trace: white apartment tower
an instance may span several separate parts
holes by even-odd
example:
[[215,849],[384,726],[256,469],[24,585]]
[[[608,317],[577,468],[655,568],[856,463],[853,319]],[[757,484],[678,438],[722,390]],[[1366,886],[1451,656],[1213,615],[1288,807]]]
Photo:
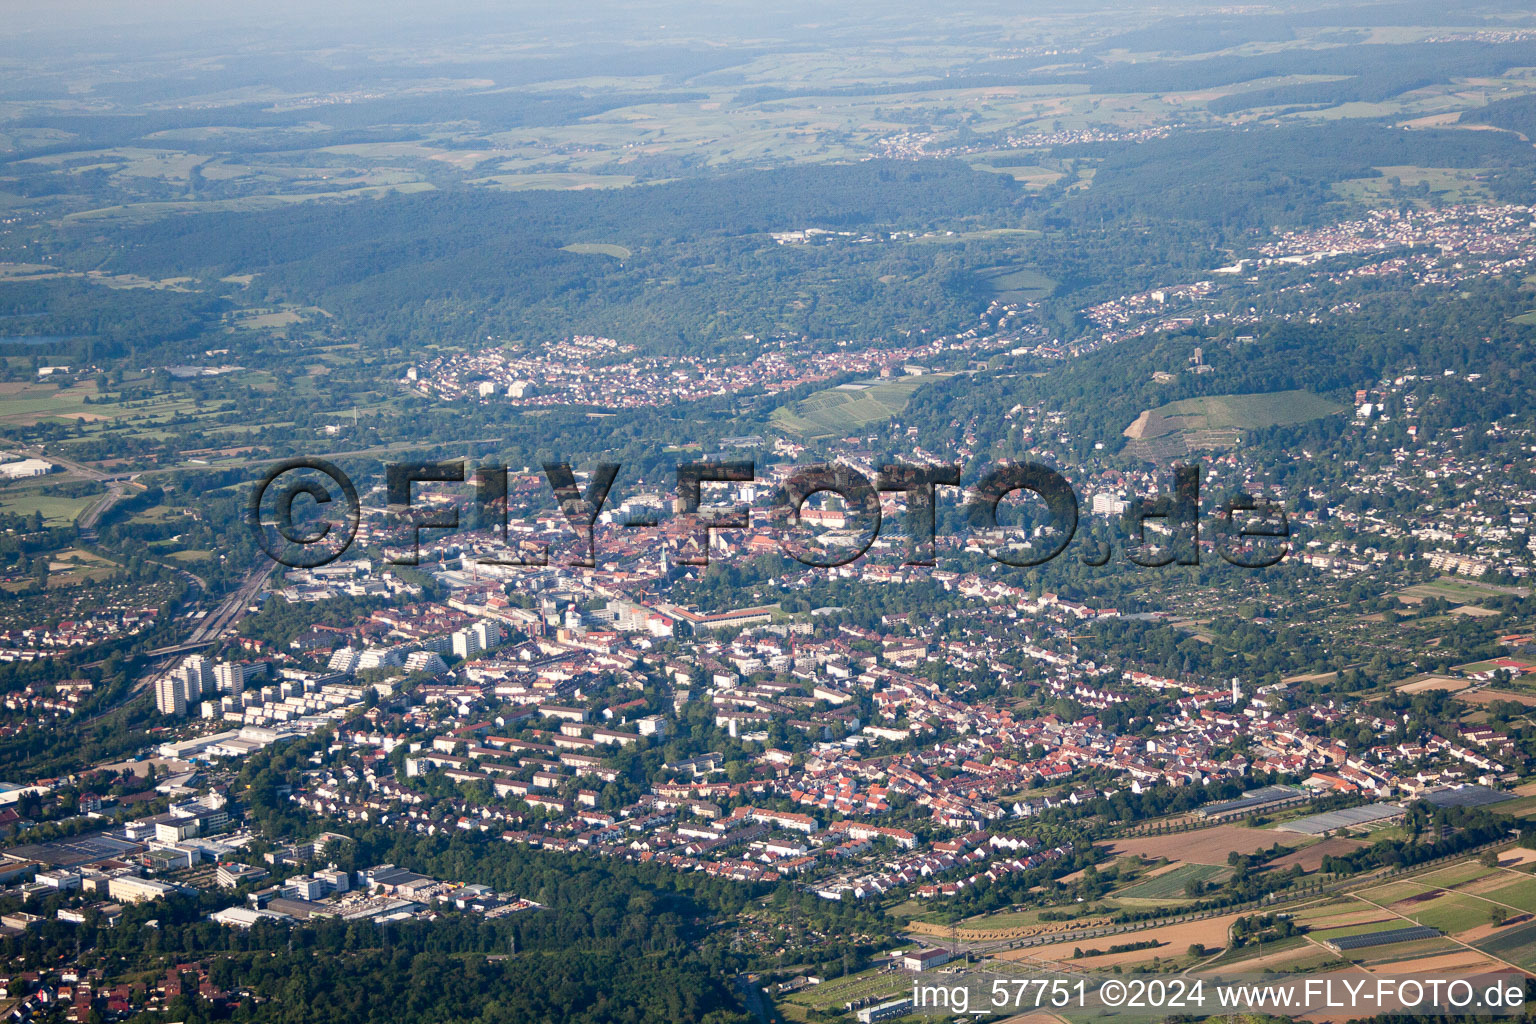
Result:
[[185,701],[189,706],[201,700],[203,696],[214,692],[215,684],[215,673],[213,665],[201,655],[191,655],[180,664],[173,674],[179,677],[182,683]]
[[455,656],[465,659],[478,655],[483,649],[475,632],[469,629],[463,629],[452,634],[452,651]]
[[267,665],[263,662],[252,663],[230,662],[222,662],[215,667],[213,673],[218,693],[237,697],[242,695],[247,683],[266,674]]
[[183,716],[187,708],[184,679],[177,674],[168,674],[158,678],[155,685],[156,703],[157,709],[164,715]]
[[496,622],[488,620],[480,620],[471,628],[482,651],[490,651],[500,644],[502,636],[500,627]]

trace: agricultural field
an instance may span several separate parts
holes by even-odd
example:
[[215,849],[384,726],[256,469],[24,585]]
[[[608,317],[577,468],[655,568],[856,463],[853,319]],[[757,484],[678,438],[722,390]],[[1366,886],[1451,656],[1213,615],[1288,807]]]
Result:
[[1507,814],[1515,818],[1527,818],[1536,816],[1536,797],[1526,797],[1501,804],[1498,809],[1500,813]]
[[[1418,923],[1443,931],[1446,937],[1350,952],[1345,958],[1385,972],[1420,970],[1419,964],[1456,961],[1465,969],[1500,969],[1495,956],[1515,963],[1528,952],[1508,935],[1529,938],[1528,924],[1536,909],[1536,879],[1519,870],[1529,851],[1503,850],[1500,867],[1489,867],[1470,857],[1423,873],[1382,883],[1366,880],[1344,893],[1294,905],[1287,910],[1305,935],[1227,951],[1212,962],[1211,969],[1235,967],[1244,970],[1304,970],[1339,964],[1341,957],[1320,945],[1331,938],[1388,931]],[[1199,837],[1185,847],[1213,846],[1218,851],[1194,860],[1192,848],[1179,851],[1182,859],[1161,866],[1108,897],[1110,903],[1163,902],[1176,908],[1188,880],[1219,881],[1227,849],[1251,850],[1268,844],[1250,838],[1274,833],[1226,825],[1184,834]],[[1160,947],[1092,958],[1091,967],[1146,965],[1155,957],[1178,958],[1195,941],[1215,952],[1226,946],[1232,915],[1213,927],[1213,922],[1189,922],[1088,940],[1073,940],[1001,954],[1001,960],[1070,960],[1074,948],[1098,948],[1144,940],[1160,941]],[[1296,863],[1315,871],[1325,853],[1341,854],[1362,844],[1336,836],[1279,858],[1282,869]],[[1184,836],[1142,837],[1165,844],[1162,855],[1174,853],[1165,845]],[[1118,845],[1145,844],[1140,840],[1127,840]],[[1488,955],[1467,949],[1469,943]],[[1024,915],[1012,914],[1022,924]]]
[[157,424],[184,414],[215,411],[225,407],[223,400],[201,405],[198,400],[186,394],[177,394],[175,390],[160,392],[151,397],[125,400],[102,394],[94,382],[86,381],[60,386],[45,379],[39,382],[11,382],[0,385],[0,424],[23,427],[49,422],[84,424],[79,434],[130,424],[135,426]]
[[912,393],[926,384],[946,378],[949,374],[927,374],[877,381],[862,382],[853,388],[846,386],[817,392],[791,407],[780,407],[774,411],[771,422],[781,430],[808,438],[840,436],[898,415],[905,407]]
[[1385,200],[1406,198],[1421,205],[1444,203],[1488,202],[1492,198],[1484,183],[1488,172],[1482,168],[1443,168],[1408,166],[1385,166],[1376,168],[1382,176],[1352,179],[1336,183],[1334,187],[1342,195],[1354,201],[1370,204],[1378,204]]
[[632,255],[631,250],[624,246],[611,243],[573,243],[562,247],[563,251],[586,255],[602,255],[611,257],[622,261],[627,259]]
[[989,159],[985,156],[971,165],[977,169],[993,173],[1005,174],[1022,183],[1028,188],[1040,189],[1057,182],[1066,176],[1064,171],[1038,164],[1023,164],[1015,163],[1016,157],[1006,154],[1000,154]]
[[1268,943],[1254,944],[1230,951],[1211,963],[1209,967],[1213,970],[1224,968],[1253,972],[1291,973],[1316,970],[1327,965],[1337,965],[1338,955],[1300,936]]
[[1472,680],[1441,676],[1431,676],[1399,684],[1395,689],[1399,692],[1411,694],[1434,691],[1456,692],[1465,689],[1472,684]]
[[62,493],[59,488],[59,477],[56,475],[0,484],[0,512],[28,516],[40,512],[46,525],[61,526],[73,523],[84,510],[97,500],[102,491],[98,488],[76,495],[71,488],[70,493]]
[[282,193],[221,200],[176,200],[121,203],[72,212],[60,219],[66,224],[123,224],[156,220],[169,215],[189,213],[238,213],[262,211],[315,201],[330,201],[360,198],[377,198],[394,194],[406,194],[432,190],[433,186],[426,182],[409,182],[398,185],[365,186],[337,191]]
[[1114,898],[1123,900],[1159,902],[1186,898],[1186,887],[1192,882],[1212,884],[1229,873],[1226,869],[1218,866],[1186,862],[1169,871],[1154,874],[1116,892]]
[[1366,845],[1356,840],[1335,836],[1292,852],[1267,863],[1269,867],[1281,870],[1288,870],[1294,865],[1300,865],[1304,873],[1309,874],[1320,869],[1325,856],[1343,856]]
[[108,579],[120,569],[118,563],[83,549],[74,548],[49,557],[49,588],[73,586],[88,582],[95,583]]
[[1017,265],[1005,265],[981,270],[976,273],[991,290],[994,297],[1000,301],[1012,303],[1022,303],[1035,301],[1050,295],[1056,286],[1056,282],[1032,267]]
[[1472,943],[1476,948],[1515,964],[1528,971],[1536,972],[1536,921],[1507,928],[1487,937],[1476,940]]
[[495,174],[480,178],[468,179],[466,183],[478,185],[499,191],[557,190],[568,191],[621,188],[635,184],[635,176],[619,174],[574,172],[542,172],[535,170],[526,170],[514,173]]
[[292,326],[317,316],[328,317],[326,312],[316,307],[285,306],[277,308],[241,310],[228,316],[225,321],[225,326],[238,330],[270,330]]
[[[1521,596],[1528,592],[1525,588],[1509,587],[1476,583],[1444,576],[1437,579],[1405,588],[1396,595],[1399,601],[1406,604],[1417,604],[1428,598],[1440,598],[1456,604],[1474,604],[1478,601],[1494,596],[1506,594]],[[1457,666],[1460,671],[1467,671],[1470,666]]]
[[1158,943],[1158,947],[1094,957],[1091,962],[1095,968],[1120,966],[1149,962],[1155,957],[1166,959],[1185,956],[1189,946],[1198,943],[1213,951],[1227,946],[1230,926],[1241,914],[1231,914],[1193,921],[1109,935],[1032,947],[998,954],[997,959],[1010,961],[1031,960],[1049,960],[1071,963],[1074,949],[1092,947],[1105,949],[1112,945],[1154,941]]
[[1472,692],[1457,693],[1457,699],[1474,705],[1486,705],[1498,702],[1511,702],[1524,705],[1528,707],[1536,707],[1536,695],[1496,689],[1483,688]]
[[1145,411],[1123,432],[1133,442],[1151,442],[1177,435],[1189,449],[1229,446],[1240,442],[1242,431],[1278,425],[1298,423],[1338,413],[1342,407],[1326,398],[1304,391],[1285,391],[1269,393],[1210,396],[1183,400]]
[[1096,903],[1092,905],[1079,904],[1074,908],[1050,908],[1056,913],[1073,915],[1064,920],[1042,920],[1040,909],[1006,911],[970,918],[956,926],[941,921],[908,920],[907,931],[942,943],[954,939],[979,942],[1072,931],[1085,927],[1097,927],[1111,923],[1110,909],[1106,904]]
[[[1308,936],[1315,941],[1394,929],[1410,922],[1435,928],[1451,938],[1442,941],[1476,942],[1502,935],[1506,929],[1521,927],[1530,918],[1530,908],[1536,905],[1536,880],[1505,868],[1491,868],[1469,859],[1415,876],[1381,884],[1365,884],[1348,892],[1343,898],[1302,910],[1295,919],[1308,928]],[[1405,960],[1415,943],[1392,949],[1390,959]]]
[[1141,836],[1116,840],[1104,849],[1114,857],[1135,856],[1146,858],[1163,857],[1173,861],[1224,867],[1229,853],[1249,854],[1276,844],[1288,847],[1302,846],[1306,837],[1280,834],[1270,831],[1225,824],[1168,835]]
[[[1075,927],[1080,922],[1100,920],[1105,914],[1107,908],[1097,902],[1047,908],[1034,908],[998,912],[966,919],[960,926],[966,928],[1007,928],[1043,924],[1053,927]],[[1042,921],[1041,914],[1047,909],[1055,915],[1067,915],[1067,921]]]
[[1536,914],[1536,878],[1528,878],[1481,894],[1484,899],[1513,907],[1525,912]]
[[1482,879],[1493,877],[1503,874],[1496,868],[1487,867],[1475,861],[1464,861],[1428,872],[1414,875],[1413,884],[1436,886],[1448,888],[1461,888],[1477,882]]
[[1443,891],[1430,890],[1417,896],[1409,897],[1390,905],[1390,909],[1416,923],[1435,928],[1449,935],[1457,935],[1489,922],[1495,906],[1476,897]]
[[62,388],[49,380],[34,382],[7,382],[0,385],[0,423],[17,426],[31,426],[49,419],[70,420],[80,419],[95,420],[107,418],[101,406],[87,406],[87,400],[96,398],[98,394],[95,383],[73,384]]

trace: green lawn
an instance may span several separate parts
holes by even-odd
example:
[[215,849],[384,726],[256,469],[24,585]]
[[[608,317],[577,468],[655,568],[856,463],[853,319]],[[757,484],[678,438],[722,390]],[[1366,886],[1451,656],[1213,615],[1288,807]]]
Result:
[[1024,911],[1009,911],[963,921],[963,926],[967,928],[992,929],[999,929],[1039,924],[1039,910],[1026,910]]
[[[1389,919],[1363,924],[1355,924],[1332,927],[1314,925],[1308,933],[1311,937],[1320,941],[1348,936],[1368,934],[1410,927],[1410,923],[1391,915],[1386,911],[1380,912]],[[1362,904],[1358,908],[1364,910],[1371,909]]]
[[392,194],[407,194],[432,190],[435,186],[427,182],[407,182],[397,185],[362,186],[358,188],[328,192],[260,195],[220,200],[200,201],[156,201],[120,204],[65,214],[61,221],[71,224],[154,220],[167,215],[180,213],[247,212],[266,210],[311,201],[328,201],[366,197],[375,198]]
[[1416,166],[1384,166],[1375,168],[1382,173],[1380,177],[1351,179],[1334,184],[1334,189],[1352,200],[1375,203],[1393,195],[1394,177],[1407,190],[1422,185],[1428,189],[1429,199],[1439,202],[1456,203],[1486,201],[1491,198],[1485,185],[1477,180],[1480,175],[1486,176],[1486,168],[1440,168]]
[[1509,815],[1516,818],[1523,818],[1536,816],[1536,795],[1498,804],[1494,809],[1499,813]]
[[1420,884],[1415,880],[1406,880],[1375,887],[1355,890],[1359,895],[1376,903],[1388,904],[1423,893],[1433,887],[1429,884]]
[[1406,588],[1402,593],[1407,596],[1428,597],[1443,597],[1449,600],[1465,603],[1471,603],[1495,595],[1490,589],[1477,587],[1464,582],[1448,578],[1443,578]]
[[1300,923],[1315,923],[1348,912],[1358,907],[1356,902],[1332,901],[1325,904],[1307,907],[1295,913],[1294,917]]

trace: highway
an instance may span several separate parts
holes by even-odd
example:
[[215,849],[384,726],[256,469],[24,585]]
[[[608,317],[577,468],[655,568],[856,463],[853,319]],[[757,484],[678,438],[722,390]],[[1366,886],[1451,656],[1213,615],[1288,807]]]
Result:
[[96,526],[104,514],[126,494],[125,485],[137,476],[137,472],[108,473],[76,461],[49,452],[39,446],[19,446],[16,450],[29,456],[51,462],[82,478],[107,484],[107,492],[81,513],[76,522],[82,541],[93,544],[98,541]]
[[124,484],[120,481],[109,482],[107,492],[84,511],[75,522],[82,541],[93,544],[100,541],[96,526],[104,514],[124,496]]

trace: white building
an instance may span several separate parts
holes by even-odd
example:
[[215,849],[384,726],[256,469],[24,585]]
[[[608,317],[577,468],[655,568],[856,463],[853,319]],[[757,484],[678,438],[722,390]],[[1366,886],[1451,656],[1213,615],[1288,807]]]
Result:
[[264,662],[248,663],[222,662],[214,670],[214,679],[218,693],[237,697],[242,695],[248,683],[267,674],[268,665]]
[[482,651],[490,651],[500,644],[502,637],[501,626],[493,620],[480,620],[471,628]]
[[1093,499],[1091,509],[1092,514],[1103,516],[1114,516],[1123,514],[1126,507],[1126,502],[1114,494],[1105,492],[1096,494]]
[[418,672],[436,675],[441,674],[447,671],[447,666],[437,653],[429,651],[416,651],[407,656],[404,667],[409,672]]
[[220,925],[248,929],[261,920],[281,921],[291,919],[286,915],[266,910],[235,906],[209,914],[209,919]]
[[53,871],[38,872],[35,877],[35,881],[49,886],[59,891],[66,891],[80,888],[82,880],[80,874],[64,869],[51,870]]
[[456,631],[452,636],[452,650],[454,655],[463,659],[475,657],[483,650],[478,637],[471,629]]
[[183,681],[186,700],[189,706],[198,701],[205,695],[212,695],[216,689],[216,672],[213,665],[201,655],[192,655],[185,659],[177,669]]
[[43,460],[30,458],[15,462],[0,464],[0,475],[8,479],[20,479],[41,476],[49,473],[54,469],[54,465]]
[[356,666],[356,670],[363,670],[386,667],[401,667],[404,663],[404,656],[399,650],[391,648],[368,648],[363,651],[359,657]]
[[186,713],[185,685],[182,678],[173,674],[168,674],[156,680],[155,688],[157,708],[162,714],[180,716]]
[[111,878],[108,884],[108,894],[111,899],[127,903],[138,903],[166,897],[178,891],[176,887],[156,880],[125,875]]

